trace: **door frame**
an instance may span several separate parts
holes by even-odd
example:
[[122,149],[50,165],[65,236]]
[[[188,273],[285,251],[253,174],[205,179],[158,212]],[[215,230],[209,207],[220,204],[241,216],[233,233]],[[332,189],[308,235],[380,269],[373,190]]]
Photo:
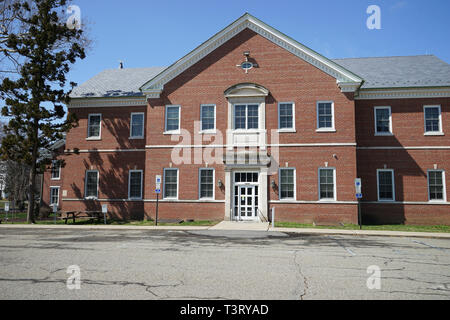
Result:
[[[260,171],[256,170],[235,170],[232,175],[232,209],[233,207],[232,214],[232,220],[237,221],[259,221],[258,212],[260,201],[260,182],[259,184],[260,178]],[[241,213],[241,202],[239,201],[238,205],[235,205],[235,190],[236,186],[238,189],[238,201],[241,196],[241,187],[252,187],[252,205],[254,212],[252,217],[247,217],[242,218]],[[235,182],[235,177],[236,173],[256,173],[258,176],[258,182]],[[254,187],[258,187],[258,205],[255,204],[255,192],[256,188]],[[236,214],[234,212],[237,206],[238,213]]]

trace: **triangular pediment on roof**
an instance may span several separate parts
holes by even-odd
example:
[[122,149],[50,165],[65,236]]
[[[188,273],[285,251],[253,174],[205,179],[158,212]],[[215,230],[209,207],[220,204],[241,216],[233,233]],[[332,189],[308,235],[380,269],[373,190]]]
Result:
[[162,92],[165,84],[199,61],[214,50],[245,29],[248,28],[316,67],[336,79],[338,85],[342,92],[354,92],[359,88],[363,81],[360,77],[325,57],[294,40],[247,13],[238,19],[185,56],[145,83],[140,89],[148,98],[158,98]]

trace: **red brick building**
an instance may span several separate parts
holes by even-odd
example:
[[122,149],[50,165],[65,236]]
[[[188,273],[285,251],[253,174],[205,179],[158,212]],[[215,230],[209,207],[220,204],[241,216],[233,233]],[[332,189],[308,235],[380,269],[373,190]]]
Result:
[[270,221],[270,209],[276,207],[276,220],[323,223],[334,222],[357,223],[358,219],[354,179],[362,178],[362,214],[364,223],[450,224],[450,204],[446,188],[450,159],[450,65],[433,56],[391,57],[329,60],[248,14],[240,18],[169,67],[106,70],[73,90],[69,111],[78,115],[79,125],[67,134],[64,150],[58,157],[65,160],[65,167],[59,170],[56,161],[53,170],[46,173],[43,199],[49,203],[57,203],[62,210],[98,210],[102,204],[108,204],[108,210],[119,218],[154,218],[156,205],[156,176],[161,176],[161,193],[159,199],[159,217],[163,218]]

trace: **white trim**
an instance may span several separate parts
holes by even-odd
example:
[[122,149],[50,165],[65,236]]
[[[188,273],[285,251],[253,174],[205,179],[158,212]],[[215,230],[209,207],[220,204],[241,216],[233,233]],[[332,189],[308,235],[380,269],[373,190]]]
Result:
[[[445,170],[441,169],[431,169],[427,170],[427,184],[428,196],[428,200],[429,202],[438,203],[446,203],[447,201],[446,189]],[[429,174],[429,172],[441,172],[442,174],[443,195],[443,199],[439,200],[431,200],[430,197],[429,175]]]
[[[61,180],[61,164],[59,160],[52,160],[51,173],[50,177],[51,176],[50,180],[57,181],[57,180]],[[54,163],[59,163],[58,170],[58,177],[56,178],[53,177],[53,169]]]
[[[165,119],[164,130],[163,134],[180,134],[181,130],[181,105],[166,105],[165,108]],[[178,129],[174,130],[167,130],[167,108],[177,107],[178,109]]]
[[[291,101],[286,101],[288,102],[279,102],[278,105],[278,129],[277,131],[281,133],[286,132],[296,132],[295,109],[295,103]],[[283,104],[289,104],[291,105],[292,113],[292,127],[290,128],[281,128],[280,125],[281,124],[280,119],[281,121],[280,114],[280,105]]]
[[415,205],[450,205],[450,202],[432,201],[430,202],[429,200],[428,202],[424,201],[362,201],[362,203],[373,204],[390,204]]
[[[78,150],[79,153],[87,153],[106,152],[144,152],[147,150],[143,149],[85,149],[81,150]],[[73,150],[68,149],[64,151],[66,152],[64,153],[72,153],[75,151]]]
[[[335,118],[334,105],[334,101],[316,101],[316,132],[336,132],[335,125]],[[321,103],[331,103],[331,109],[332,123],[332,127],[329,127],[319,128],[319,104]]]
[[52,186],[48,187],[50,188],[50,198],[49,205],[52,206],[53,204],[51,203],[52,199],[52,192],[51,194],[52,189],[57,189],[58,191],[58,197],[56,205],[59,206],[60,190],[60,186]]
[[[377,180],[377,196],[378,202],[395,202],[396,197],[395,192],[395,180],[394,169],[378,169],[376,170]],[[391,172],[392,186],[392,195],[393,195],[392,199],[380,199],[379,186],[379,172]]]
[[292,39],[247,13],[222,30],[192,51],[167,68],[159,74],[140,87],[141,91],[149,97],[157,98],[163,90],[165,84],[196,63],[217,48],[245,29],[248,28],[265,38],[328,74],[336,79],[338,84],[350,92],[350,88],[354,90],[362,83],[362,79],[348,70]]
[[147,106],[147,99],[144,95],[143,97],[132,97],[110,98],[72,98],[67,106],[69,108],[86,108],[117,107],[140,106]]
[[[201,200],[215,200],[215,168],[205,167],[201,167],[203,168],[199,168],[198,173],[198,199]],[[203,170],[211,170],[213,171],[212,182],[212,189],[213,193],[212,197],[201,197],[201,171],[205,171]]]
[[450,97],[450,87],[442,88],[435,88],[432,87],[428,88],[401,88],[397,89],[393,88],[377,89],[359,89],[359,95],[354,98],[356,100],[362,100],[385,99],[402,99],[409,98],[407,99],[416,98],[446,98]]
[[[97,170],[86,170],[85,173],[85,178],[84,191],[84,195],[85,199],[94,199],[94,200],[98,198],[99,190],[98,191],[99,181],[99,171]],[[91,196],[87,197],[86,195],[87,191],[87,177],[89,172],[96,172],[97,174],[97,186],[96,190],[97,196]]]
[[[163,190],[162,199],[171,200],[178,200],[179,198],[179,187],[180,183],[179,178],[179,168],[164,168],[163,171]],[[177,191],[176,189],[177,194],[176,197],[166,197],[165,194],[166,177],[165,175],[166,171],[170,171],[171,170],[176,170],[177,172]]]
[[362,150],[435,150],[433,149],[441,150],[450,149],[450,146],[371,146],[369,147],[358,147],[355,149]]
[[[293,143],[289,144],[268,144],[265,146],[272,147],[328,147],[345,147],[350,146],[355,147],[358,145],[355,143]],[[148,149],[171,148],[221,148],[234,147],[234,145],[218,145],[214,144],[204,145],[182,145],[175,144],[171,145],[146,145],[145,148]]]
[[[375,106],[374,109],[374,135],[377,136],[392,136],[393,134],[392,116],[391,107],[389,106]],[[388,109],[389,111],[389,132],[378,132],[377,129],[377,110],[382,110],[384,109]]]
[[[97,140],[101,139],[102,120],[102,114],[100,113],[90,113],[92,114],[88,114],[87,134],[87,136],[86,140]],[[91,124],[90,123],[90,118],[93,116],[100,116],[99,131],[99,135],[97,136],[89,136],[90,128]]]
[[[205,134],[215,134],[216,132],[216,104],[201,104],[200,107],[200,132],[198,133]],[[214,127],[213,129],[209,129],[203,130],[202,127],[203,126],[202,111],[203,107],[212,107],[210,106],[214,107]]]
[[[423,108],[424,127],[424,135],[444,135],[442,124],[442,120],[441,105],[424,105]],[[439,112],[439,131],[426,131],[426,115],[425,110],[428,108],[438,108]]]
[[[296,185],[296,176],[297,178],[296,172],[296,168],[294,167],[280,167],[278,171],[278,179],[279,193],[278,195],[279,201],[283,202],[288,201],[295,201],[297,200]],[[293,170],[294,190],[293,189],[294,193],[293,198],[281,198],[281,171],[283,170]]]
[[282,204],[358,204],[358,202],[356,201],[333,201],[329,200],[325,201],[315,201],[297,200],[270,200],[269,203]]
[[[145,128],[145,113],[143,112],[131,112],[130,117],[130,132],[129,139],[142,139],[144,138]],[[142,115],[142,121],[143,119],[142,126],[142,134],[137,136],[133,136],[132,134],[133,122],[133,115]]]
[[[143,196],[143,170],[138,169],[140,170],[135,169],[137,170],[129,170],[128,183],[128,199],[133,200],[142,200]],[[140,189],[140,197],[131,197],[130,192],[131,174],[134,172],[140,172],[141,176]]]
[[[334,167],[319,167],[317,173],[318,171],[318,179],[318,199],[320,203],[324,202],[337,201],[337,189],[336,172],[336,168]],[[320,171],[324,169],[329,169],[333,170],[333,198],[325,198],[321,199],[320,177]]]

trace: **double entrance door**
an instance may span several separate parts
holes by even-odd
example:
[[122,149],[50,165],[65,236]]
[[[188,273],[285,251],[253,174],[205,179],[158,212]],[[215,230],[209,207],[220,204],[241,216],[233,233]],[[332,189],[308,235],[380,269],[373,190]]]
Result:
[[239,221],[257,220],[258,216],[257,212],[258,208],[258,173],[254,172],[245,172],[241,173],[235,172],[234,197],[234,220]]

